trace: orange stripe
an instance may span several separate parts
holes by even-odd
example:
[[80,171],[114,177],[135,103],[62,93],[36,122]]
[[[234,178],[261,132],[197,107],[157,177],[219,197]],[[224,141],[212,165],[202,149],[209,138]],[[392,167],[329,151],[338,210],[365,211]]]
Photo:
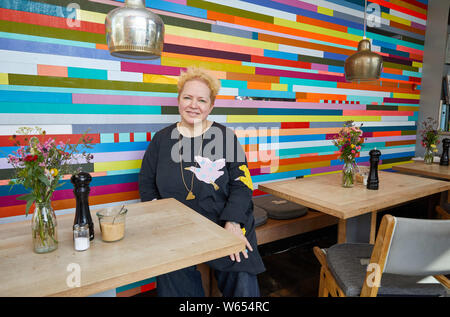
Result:
[[39,76],[44,76],[63,77],[68,77],[68,72],[67,67],[62,66],[42,65],[38,64],[37,67],[37,72]]
[[329,22],[323,21],[316,19],[311,18],[304,16],[297,15],[297,22],[316,26],[330,29],[342,32],[347,33],[348,29],[346,26],[343,26]]
[[392,74],[396,74],[401,75],[403,74],[403,70],[402,69],[398,69],[383,67],[383,72]]
[[226,79],[232,80],[249,81],[258,82],[279,83],[279,77],[273,76],[260,75],[250,74],[227,72],[227,76]]
[[226,95],[228,96],[217,95],[216,98],[217,99],[235,99],[235,96],[230,96]]
[[247,88],[250,89],[256,89],[267,90],[271,90],[271,83],[257,82],[247,82]]
[[415,33],[425,36],[425,30],[423,30],[409,26],[408,26],[404,24],[398,23],[394,21],[391,20],[389,24],[392,27],[401,29]]
[[401,136],[401,131],[375,131],[377,132],[372,132],[372,136],[374,137],[378,137],[395,136]]
[[212,20],[217,20],[231,23],[235,23],[234,18],[234,16],[217,12],[208,10],[207,13],[207,19]]
[[391,92],[404,93],[415,94],[420,95],[420,93],[413,91],[411,85],[409,85],[406,87],[398,87],[398,85],[394,83],[390,82],[380,86],[381,81],[377,81],[376,84],[362,83],[347,83],[337,82],[337,88],[350,89],[363,90],[380,91]]
[[109,50],[108,45],[104,44],[98,44],[97,42],[96,47],[96,49],[108,50],[108,48]]

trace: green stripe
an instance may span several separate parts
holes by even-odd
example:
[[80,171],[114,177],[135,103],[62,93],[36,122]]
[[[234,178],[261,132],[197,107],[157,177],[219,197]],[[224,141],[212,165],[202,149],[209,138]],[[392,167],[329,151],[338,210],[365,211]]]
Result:
[[104,34],[92,33],[74,30],[58,28],[29,24],[15,22],[5,21],[0,20],[0,32],[16,33],[55,38],[69,40],[79,41],[102,44],[106,44],[106,38]]
[[396,158],[388,159],[384,159],[382,160],[382,164],[389,164],[394,163],[401,162],[409,160],[412,160],[410,159],[414,156],[407,156],[405,157]]
[[165,24],[170,25],[182,27],[210,32],[211,32],[211,24],[207,23],[204,23],[190,20],[173,17],[171,16],[159,15]]
[[192,7],[201,8],[206,10],[218,12],[231,15],[255,20],[274,24],[274,17],[244,10],[235,8],[229,6],[221,5],[201,0],[187,0],[187,5]]
[[68,67],[68,77],[79,78],[96,79],[107,80],[107,70],[93,69],[88,68]]
[[8,75],[9,84],[13,85],[36,86],[64,87],[69,88],[86,88],[99,89],[122,90],[131,91],[129,90],[140,91],[166,92],[177,93],[177,86],[173,84],[140,83],[132,82],[91,79],[68,78],[44,76],[29,75],[13,74]]
[[398,111],[398,106],[394,106],[376,105],[367,105],[366,108],[366,110],[372,110],[389,111]]
[[41,113],[64,114],[161,114],[161,107],[159,106],[126,105],[110,105],[88,104],[74,104],[52,103],[32,103],[0,102],[0,113],[10,113],[12,108],[14,113]]
[[417,132],[417,130],[403,130],[405,131],[401,131],[401,135],[415,135]]
[[419,68],[411,66],[407,65],[394,63],[388,62],[383,61],[383,67],[392,68],[394,68],[399,69],[412,71],[417,72]]
[[94,43],[89,43],[77,41],[66,40],[50,38],[39,36],[28,35],[24,34],[10,33],[0,32],[0,38],[1,38],[30,41],[46,43],[62,45],[66,45],[79,47],[92,48],[96,48],[96,44]]
[[343,67],[345,62],[345,61],[317,57],[304,55],[298,55],[298,61],[313,63],[324,64],[326,65],[339,66]]

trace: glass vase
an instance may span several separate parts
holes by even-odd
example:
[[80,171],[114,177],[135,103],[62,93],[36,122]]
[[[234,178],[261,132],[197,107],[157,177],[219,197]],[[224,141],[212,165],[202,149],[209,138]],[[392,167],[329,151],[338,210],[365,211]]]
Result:
[[350,188],[354,186],[355,169],[355,165],[354,162],[350,162],[344,162],[344,166],[342,172],[342,186],[346,188]]
[[34,252],[39,253],[47,253],[57,249],[58,245],[57,232],[57,223],[55,214],[50,202],[42,203],[35,202],[35,208],[32,219],[32,238],[33,242]]
[[433,164],[434,157],[434,153],[431,148],[426,148],[425,150],[424,159],[424,163],[427,164]]

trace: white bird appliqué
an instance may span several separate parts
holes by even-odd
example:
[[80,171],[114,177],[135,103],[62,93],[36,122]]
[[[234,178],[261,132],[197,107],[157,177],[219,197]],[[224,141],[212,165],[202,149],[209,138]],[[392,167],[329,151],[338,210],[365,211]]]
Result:
[[194,159],[200,167],[191,166],[184,169],[189,170],[194,173],[197,179],[204,182],[208,184],[212,184],[215,190],[219,190],[219,186],[215,182],[222,174],[223,176],[224,171],[220,171],[225,165],[225,160],[224,158],[214,161],[214,162],[207,158],[199,156],[195,156]]

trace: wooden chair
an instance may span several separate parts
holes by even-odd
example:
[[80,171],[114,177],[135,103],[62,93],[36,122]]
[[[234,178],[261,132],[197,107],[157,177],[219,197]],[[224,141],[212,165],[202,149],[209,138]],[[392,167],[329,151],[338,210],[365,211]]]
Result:
[[445,209],[438,205],[438,206],[435,207],[435,209],[437,216],[438,219],[450,219],[450,213]]
[[319,297],[334,296],[358,296],[365,297],[386,296],[445,296],[446,288],[450,288],[450,281],[444,274],[450,274],[450,220],[407,219],[385,215],[382,220],[376,240],[375,245],[362,243],[353,244],[351,243],[337,244],[325,250],[317,247],[312,248],[321,265],[319,292]]

